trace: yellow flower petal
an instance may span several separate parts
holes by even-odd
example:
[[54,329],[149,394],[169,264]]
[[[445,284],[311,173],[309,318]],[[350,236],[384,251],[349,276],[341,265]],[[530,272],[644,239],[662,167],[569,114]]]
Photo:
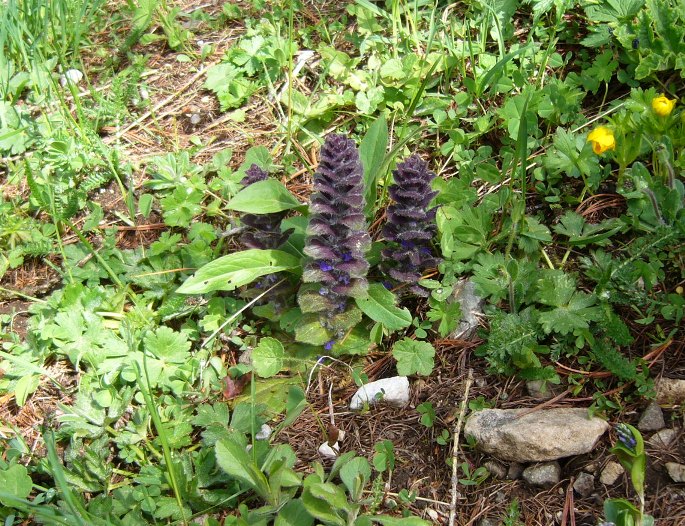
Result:
[[661,94],[660,96],[656,97],[652,100],[652,108],[655,113],[660,116],[665,117],[669,115],[673,111],[676,101],[675,99],[668,99],[665,95]]
[[592,147],[595,154],[599,155],[609,150],[614,150],[616,146],[615,139],[612,130],[605,126],[599,126],[590,132],[587,138],[587,142],[592,142]]

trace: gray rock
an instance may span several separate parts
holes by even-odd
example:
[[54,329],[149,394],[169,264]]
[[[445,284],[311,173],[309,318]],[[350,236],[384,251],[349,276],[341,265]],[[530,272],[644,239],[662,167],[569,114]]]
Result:
[[403,407],[408,405],[410,396],[409,382],[407,376],[395,376],[397,377],[387,378],[368,383],[359,388],[352,398],[350,404],[350,409],[355,410],[361,409],[365,403],[373,405],[379,402],[388,404],[397,407]]
[[663,429],[659,431],[650,437],[647,441],[648,444],[652,446],[660,449],[667,448],[671,445],[676,437],[681,430],[677,428],[672,429]]
[[507,473],[507,479],[512,480],[516,480],[521,478],[524,469],[523,465],[517,462],[512,462],[509,466]]
[[663,405],[679,405],[685,402],[685,380],[681,379],[660,378],[655,384],[656,394],[656,403]]
[[483,518],[478,524],[478,526],[498,526],[498,522],[495,520],[488,518]]
[[523,479],[531,485],[543,487],[547,488],[551,487],[559,482],[561,473],[561,469],[558,462],[544,462],[527,467],[523,472]]
[[600,482],[605,485],[609,486],[614,484],[625,471],[622,465],[613,461],[609,461],[606,465],[602,471],[600,477]]
[[479,317],[482,317],[483,311],[484,300],[475,293],[475,285],[471,280],[462,279],[456,284],[450,300],[459,302],[462,312],[462,318],[456,330],[448,336],[451,339],[470,339],[474,334],[479,325]]
[[661,408],[657,403],[653,401],[647,407],[642,414],[636,427],[641,431],[656,431],[665,428],[665,422],[663,412]]
[[534,380],[526,382],[526,388],[529,395],[534,398],[542,400],[547,400],[553,398],[557,394],[550,384],[542,380]]
[[493,460],[489,460],[484,463],[484,466],[494,478],[500,479],[504,479],[507,474],[507,470],[504,466],[497,462]]
[[587,497],[593,493],[594,489],[594,476],[588,473],[581,472],[578,476],[574,482],[573,487],[574,491],[579,495],[583,497]]
[[539,410],[531,413],[526,410],[511,410],[485,409],[472,414],[465,425],[464,434],[475,439],[479,449],[500,459],[518,462],[542,462],[590,452],[609,426],[607,422],[597,417],[589,418],[586,410],[579,408],[555,408],[546,410]]
[[674,482],[679,483],[685,482],[685,465],[673,462],[666,462],[665,466],[669,475]]

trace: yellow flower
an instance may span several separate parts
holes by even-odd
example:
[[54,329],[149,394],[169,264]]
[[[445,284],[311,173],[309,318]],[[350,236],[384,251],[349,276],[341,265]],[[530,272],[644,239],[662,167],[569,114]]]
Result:
[[656,114],[662,117],[666,117],[671,113],[674,108],[676,101],[675,99],[672,100],[667,98],[665,95],[661,94],[661,95],[657,97],[652,100],[652,108]]
[[604,126],[599,126],[590,132],[587,138],[587,141],[592,142],[592,147],[595,154],[599,155],[608,150],[614,150],[616,146],[615,139],[612,130]]

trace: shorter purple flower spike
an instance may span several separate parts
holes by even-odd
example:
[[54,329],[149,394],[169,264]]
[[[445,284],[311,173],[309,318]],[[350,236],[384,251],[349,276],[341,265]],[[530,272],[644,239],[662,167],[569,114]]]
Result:
[[435,175],[419,157],[414,155],[398,165],[393,173],[395,182],[389,189],[389,193],[394,202],[387,210],[387,221],[382,234],[391,245],[382,252],[388,275],[400,283],[409,284],[409,290],[419,296],[427,296],[429,292],[417,284],[426,269],[437,266],[440,259],[433,257],[430,243],[436,231],[435,219],[437,208],[428,209],[429,202],[438,194],[429,187]]
[[[242,223],[248,228],[242,235],[240,239],[243,244],[250,248],[257,249],[275,249],[281,246],[287,239],[292,232],[292,229],[282,233],[280,229],[280,224],[287,212],[280,212],[268,214],[243,214],[241,218]],[[268,179],[268,174],[258,166],[253,164],[246,170],[246,174],[241,183],[246,187],[258,182]]]

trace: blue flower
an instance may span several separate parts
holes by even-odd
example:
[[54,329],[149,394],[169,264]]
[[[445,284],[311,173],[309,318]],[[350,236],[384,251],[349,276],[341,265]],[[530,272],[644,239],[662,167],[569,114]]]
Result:
[[324,348],[326,351],[330,351],[335,343],[334,339],[329,341],[324,344]]

